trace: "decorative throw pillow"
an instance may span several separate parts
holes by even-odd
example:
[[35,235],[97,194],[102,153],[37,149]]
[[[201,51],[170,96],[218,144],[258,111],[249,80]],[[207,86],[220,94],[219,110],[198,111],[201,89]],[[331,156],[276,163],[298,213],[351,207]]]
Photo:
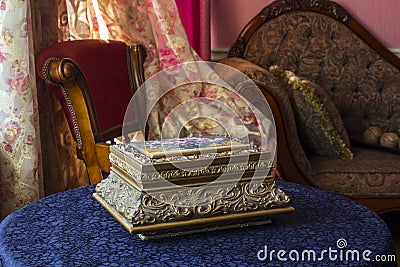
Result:
[[269,70],[274,74],[285,78],[291,89],[288,92],[294,111],[301,140],[307,147],[315,153],[321,155],[336,155],[345,160],[352,159],[353,155],[350,149],[350,143],[348,135],[339,113],[329,96],[324,89],[312,82],[298,77],[293,72],[280,69],[278,66],[271,66]]

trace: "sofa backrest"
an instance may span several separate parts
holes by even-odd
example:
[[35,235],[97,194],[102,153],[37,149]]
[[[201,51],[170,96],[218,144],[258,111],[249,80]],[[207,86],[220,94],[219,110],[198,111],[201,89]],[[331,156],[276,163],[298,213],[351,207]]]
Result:
[[340,6],[334,2],[322,0],[307,0],[297,1],[277,0],[260,12],[247,26],[229,52],[229,57],[241,57],[267,69],[273,65],[278,65],[316,83],[326,89],[341,115],[351,139],[361,141],[363,131],[370,126],[378,126],[384,131],[391,131],[398,132],[400,128],[400,59],[393,54],[371,35]]

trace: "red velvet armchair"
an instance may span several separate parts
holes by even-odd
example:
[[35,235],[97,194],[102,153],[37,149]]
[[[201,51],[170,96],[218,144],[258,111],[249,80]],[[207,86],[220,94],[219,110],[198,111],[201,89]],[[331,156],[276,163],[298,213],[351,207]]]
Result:
[[109,151],[109,145],[105,142],[122,135],[122,126],[126,109],[134,93],[144,81],[144,72],[143,65],[145,58],[145,52],[143,47],[139,45],[130,46],[120,41],[90,40],[77,40],[58,43],[43,50],[37,58],[36,69],[40,78],[46,81],[46,86],[54,92],[63,107],[72,135],[77,144],[77,156],[85,162],[91,183],[98,183],[102,178],[102,172],[110,172],[110,164],[108,159]]

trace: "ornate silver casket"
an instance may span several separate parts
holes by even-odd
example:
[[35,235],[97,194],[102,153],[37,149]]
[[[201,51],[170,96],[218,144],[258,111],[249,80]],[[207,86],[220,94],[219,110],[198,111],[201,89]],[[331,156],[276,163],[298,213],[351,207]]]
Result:
[[[233,149],[220,149],[219,143],[215,151],[199,148],[186,153],[187,149],[179,150],[179,154],[166,152],[158,155],[145,153],[140,147],[134,144],[121,144],[111,146],[110,160],[112,165],[110,175],[96,186],[96,192],[92,196],[132,234],[137,234],[143,239],[157,238],[190,233],[268,223],[272,215],[295,210],[289,205],[290,199],[283,191],[278,188],[270,175],[273,165],[267,152],[262,152],[254,148],[239,146]],[[176,142],[189,140],[185,138],[172,140]]]

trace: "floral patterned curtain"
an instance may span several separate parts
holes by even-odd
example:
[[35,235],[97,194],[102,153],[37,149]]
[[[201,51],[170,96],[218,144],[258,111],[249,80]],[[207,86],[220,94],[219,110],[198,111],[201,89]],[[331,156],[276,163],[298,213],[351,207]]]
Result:
[[40,146],[38,120],[38,109],[33,54],[32,22],[31,15],[31,1],[5,0],[0,3],[0,133],[0,220],[9,213],[39,198],[42,194],[39,178],[40,160]]
[[[165,0],[88,0],[84,1],[74,0],[66,0],[68,23],[70,39],[100,38],[105,39],[119,39],[129,44],[140,43],[146,48],[147,56],[145,66],[145,73],[147,79],[158,72],[176,64],[200,60],[200,58],[190,45],[184,28],[180,19],[178,10],[175,1]],[[204,97],[216,99],[221,103],[226,103],[243,118],[246,117],[246,125],[251,128],[257,128],[258,124],[253,113],[245,103],[236,95],[217,86],[201,84],[192,84],[177,88],[164,95],[160,102],[155,105],[149,116],[148,125],[153,138],[159,139],[162,134],[162,126],[165,121],[169,120],[167,133],[172,137],[177,137],[183,124],[187,135],[198,135],[227,133],[217,121],[227,121],[231,129],[235,129],[239,135],[244,135],[248,132],[242,127],[242,122],[237,124],[235,118],[225,113],[220,113],[221,106],[211,104],[207,101],[186,101],[190,99],[197,99]],[[154,99],[161,93],[157,91],[157,86],[149,86],[146,90],[148,102],[154,103]],[[186,112],[181,113],[176,116],[171,116],[170,112],[180,104],[184,102],[188,103]],[[178,81],[171,75],[168,79],[172,85]],[[190,75],[197,75],[198,70],[188,70]],[[210,114],[220,114],[215,116],[210,120]],[[189,118],[198,118],[193,120]]]

